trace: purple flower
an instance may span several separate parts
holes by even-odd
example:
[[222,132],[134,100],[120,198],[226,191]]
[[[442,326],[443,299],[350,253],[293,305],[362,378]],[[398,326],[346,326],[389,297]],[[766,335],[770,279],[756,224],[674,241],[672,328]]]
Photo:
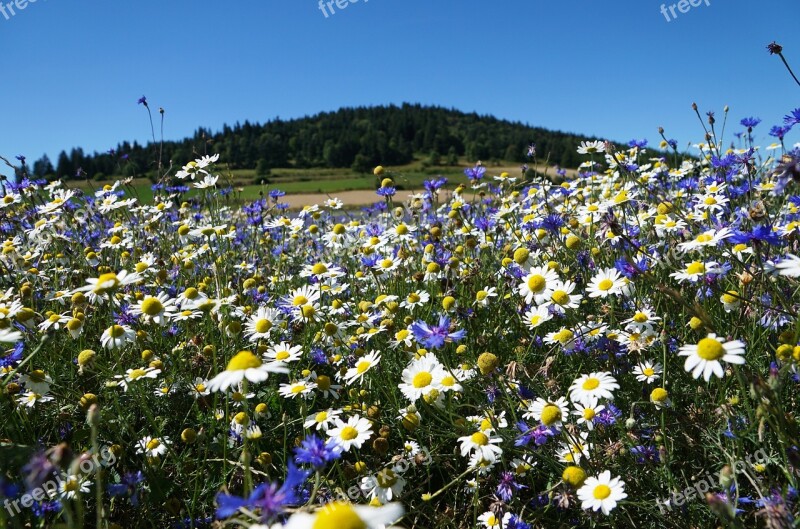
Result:
[[23,155],[17,155],[15,158],[19,161],[24,165],[26,160],[26,157]]
[[741,120],[741,125],[749,129],[752,129],[756,127],[761,121],[761,119],[752,117],[748,117]]
[[506,503],[510,502],[515,492],[526,487],[516,482],[514,473],[506,471],[501,474],[501,475],[496,492],[497,496]]
[[311,464],[317,471],[323,468],[329,463],[341,457],[341,448],[331,440],[326,442],[316,435],[312,434],[304,439],[299,447],[295,448],[295,459],[298,463]]
[[478,181],[482,179],[486,171],[484,167],[480,165],[477,165],[473,168],[468,168],[464,170],[465,175],[472,181]]
[[390,197],[395,195],[396,194],[396,190],[393,186],[389,186],[387,187],[383,187],[379,188],[376,192],[377,195],[384,197]]
[[138,99],[137,104],[140,104],[146,106],[144,107],[148,107],[148,103],[146,98],[147,97],[143,95],[142,97]]
[[120,484],[112,484],[108,486],[108,492],[111,497],[128,497],[134,507],[137,507],[139,503],[138,493],[139,493],[137,486],[145,480],[144,474],[140,471],[128,473],[123,476]]
[[791,111],[791,114],[784,117],[784,124],[790,127],[790,128],[799,123],[800,123],[800,107]]
[[217,519],[224,519],[233,516],[242,507],[260,511],[262,521],[272,520],[288,506],[296,504],[299,500],[296,488],[304,483],[309,475],[308,471],[298,469],[293,463],[289,461],[286,480],[280,487],[274,483],[265,483],[260,485],[252,492],[248,498],[244,498],[219,492],[216,498],[218,506],[216,514]]
[[440,348],[447,342],[459,341],[465,337],[466,333],[464,330],[450,332],[450,318],[445,315],[441,315],[437,325],[432,326],[423,321],[416,321],[409,327],[417,341],[423,344],[427,349],[436,349]]

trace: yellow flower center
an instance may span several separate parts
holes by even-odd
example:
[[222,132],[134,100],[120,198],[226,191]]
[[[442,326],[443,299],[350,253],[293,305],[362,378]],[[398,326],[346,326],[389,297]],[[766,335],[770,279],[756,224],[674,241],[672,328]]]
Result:
[[262,334],[268,332],[272,327],[272,322],[267,319],[259,319],[254,326],[256,332]]
[[452,387],[455,383],[456,382],[454,377],[450,375],[448,375],[443,378],[441,382],[442,386],[448,387]]
[[123,327],[118,325],[115,325],[110,328],[109,332],[110,336],[114,338],[118,338],[125,334],[125,330]]
[[545,426],[550,426],[561,420],[562,416],[562,412],[558,406],[551,404],[547,404],[543,409],[541,415],[541,421]]
[[480,302],[480,301],[484,301],[488,296],[488,292],[484,291],[485,290],[481,290],[477,292],[476,296],[476,300]]
[[600,384],[599,380],[596,378],[590,377],[585,380],[582,386],[583,389],[589,391],[596,389]]
[[119,283],[118,277],[115,273],[111,272],[111,273],[102,274],[98,278],[94,292],[98,294],[102,293],[112,288],[116,287]]
[[321,263],[316,263],[312,268],[312,274],[316,275],[320,275],[326,273],[328,270],[327,266]]
[[432,375],[428,372],[423,371],[415,375],[413,379],[412,383],[415,388],[422,388],[428,386],[432,381]]
[[250,351],[239,351],[230,361],[226,369],[228,371],[236,371],[257,368],[262,365],[262,360]]
[[320,423],[324,422],[328,417],[328,413],[325,411],[323,411],[316,414],[315,418],[315,422]]
[[322,375],[317,377],[316,382],[319,389],[323,391],[330,389],[331,385],[331,381],[329,377],[324,375]]
[[730,291],[723,294],[722,298],[723,302],[727,304],[731,304],[736,303],[738,294],[738,292],[734,291]]
[[712,196],[705,198],[704,203],[707,205],[715,205],[717,202],[717,200]]
[[389,267],[390,269],[393,264],[393,260],[388,258],[383,260],[382,260],[380,264],[381,268],[388,269]]
[[574,333],[568,329],[564,329],[555,334],[554,338],[562,344],[570,341],[574,337]]
[[305,385],[303,384],[299,384],[292,387],[291,391],[293,394],[297,394],[301,393],[307,389]]
[[385,469],[377,473],[376,478],[379,487],[384,488],[390,488],[395,485],[398,479],[396,473],[389,469]]
[[649,377],[654,375],[655,373],[654,369],[652,368],[645,368],[642,372],[644,375]]
[[419,302],[421,298],[417,293],[412,293],[408,295],[407,300],[408,302],[413,304]]
[[358,434],[358,430],[351,426],[345,426],[342,430],[340,436],[342,440],[349,441],[357,438]]
[[164,307],[160,300],[154,297],[147,297],[141,304],[141,309],[143,313],[149,316],[156,316],[160,314],[164,309]]
[[705,243],[710,241],[714,238],[710,235],[706,234],[701,234],[696,238],[696,242],[703,243]]
[[603,500],[607,498],[611,495],[611,488],[606,485],[601,484],[596,487],[593,494],[595,499]]
[[638,312],[634,315],[633,320],[638,323],[644,323],[648,320],[648,316],[642,312]]
[[594,410],[590,408],[585,408],[583,412],[583,416],[585,420],[590,421],[594,418],[596,414]]
[[309,300],[305,296],[301,295],[298,295],[294,297],[293,302],[292,302],[294,306],[299,306],[307,304]]
[[482,432],[477,432],[472,434],[470,438],[473,443],[479,446],[485,446],[489,444],[489,439],[487,435]]
[[562,290],[557,290],[552,294],[551,298],[553,302],[559,305],[564,305],[569,303],[570,299],[570,295]]
[[136,380],[146,375],[147,371],[143,369],[135,369],[130,372],[130,373],[128,377],[132,380]]
[[527,284],[528,287],[531,292],[536,293],[541,292],[544,288],[546,284],[546,281],[544,277],[538,274],[535,274],[528,279]]
[[697,353],[700,358],[709,361],[713,361],[718,360],[724,356],[725,351],[721,343],[717,340],[713,338],[705,338],[700,341],[697,346]]
[[705,264],[695,261],[687,266],[686,271],[687,274],[691,275],[705,273]]
[[327,505],[319,511],[313,524],[311,529],[367,529],[367,524],[363,521],[349,504],[341,502],[334,502]]
[[79,482],[74,478],[69,478],[65,483],[64,488],[66,492],[73,492],[78,490],[79,488]]
[[407,226],[404,224],[399,224],[396,229],[396,233],[399,235],[404,235],[408,234],[409,230]]
[[614,282],[609,279],[604,279],[598,284],[598,288],[603,291],[608,291],[613,287],[613,283]]
[[153,439],[149,441],[148,442],[146,446],[147,450],[150,451],[157,449],[161,444],[161,442],[157,439]]
[[371,366],[372,364],[370,361],[366,360],[362,360],[357,363],[356,369],[358,374],[362,374],[368,370]]
[[666,400],[668,396],[668,392],[662,388],[655,388],[651,393],[651,399],[656,402],[662,402]]
[[542,319],[540,315],[536,314],[534,314],[530,319],[530,324],[533,326],[538,326],[541,320]]
[[40,370],[35,370],[30,373],[29,377],[31,381],[36,382],[43,382],[45,379],[45,375],[44,371]]
[[278,351],[276,354],[276,360],[281,361],[285,360],[290,357],[290,353],[288,351],[284,350],[282,351]]

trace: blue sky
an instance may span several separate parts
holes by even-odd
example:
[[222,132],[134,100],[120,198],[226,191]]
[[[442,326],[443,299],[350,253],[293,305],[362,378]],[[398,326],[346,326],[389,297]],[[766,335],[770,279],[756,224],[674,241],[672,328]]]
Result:
[[483,0],[361,0],[325,17],[316,0],[155,1],[39,0],[7,19],[0,13],[0,61],[4,74],[0,120],[0,154],[10,157],[24,153],[31,161],[46,152],[54,160],[60,150],[80,146],[89,151],[104,151],[124,139],[145,142],[151,137],[147,115],[135,101],[145,94],[154,108],[166,108],[165,137],[178,140],[202,126],[217,130],[225,123],[298,117],[345,106],[414,102],[454,107],[555,129],[585,133],[622,141],[638,137],[656,141],[658,125],[682,143],[703,138],[700,126],[690,107],[692,102],[719,115],[727,103],[734,122],[751,115],[764,119],[756,135],[765,144],[769,128],[800,103],[800,88],[791,80],[777,57],[768,56],[766,44],[778,40],[800,74],[800,36],[792,22],[800,15],[798,0],[709,0],[668,22],[660,11],[660,0]]

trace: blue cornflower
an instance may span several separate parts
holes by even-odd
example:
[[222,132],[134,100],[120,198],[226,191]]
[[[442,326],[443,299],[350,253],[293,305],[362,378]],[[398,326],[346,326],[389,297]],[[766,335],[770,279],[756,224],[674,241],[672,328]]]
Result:
[[6,368],[11,367],[18,362],[22,361],[23,355],[24,346],[23,342],[17,342],[14,346],[10,353],[4,356],[0,356],[0,368]]
[[137,104],[140,104],[145,106],[146,108],[148,105],[148,104],[146,96],[143,95],[143,96],[138,99]]
[[520,484],[515,481],[515,474],[506,470],[501,475],[496,492],[497,496],[503,501],[507,503],[511,501],[515,492],[527,487]]
[[31,491],[40,487],[43,483],[54,475],[58,473],[58,468],[51,461],[46,451],[39,449],[31,458],[26,465],[22,467],[23,480],[27,489]]
[[656,447],[645,445],[639,445],[641,446],[636,446],[630,449],[630,453],[635,456],[637,463],[641,464],[650,463],[656,463],[660,462],[658,450]]
[[459,341],[466,336],[466,331],[461,330],[450,332],[450,318],[445,315],[440,315],[438,325],[432,326],[423,321],[419,320],[411,324],[410,329],[417,341],[423,344],[428,349],[436,349],[440,348],[447,342]]
[[447,179],[441,176],[433,179],[423,181],[423,185],[426,190],[432,194],[442,187],[447,183]]
[[790,127],[773,126],[769,131],[769,135],[775,137],[780,138],[778,139],[783,140],[785,136],[789,131]]
[[308,477],[309,472],[298,468],[290,461],[287,468],[287,478],[280,487],[274,483],[265,483],[260,485],[252,492],[248,498],[244,498],[223,493],[218,493],[216,499],[218,506],[216,514],[217,519],[223,519],[231,517],[240,509],[245,507],[254,510],[259,510],[262,520],[266,521],[274,518],[283,511],[285,507],[296,504],[298,499],[296,488],[304,483]]
[[320,365],[328,365],[329,361],[327,356],[323,350],[319,348],[312,348],[311,353],[311,359],[315,364]]
[[784,124],[791,128],[796,124],[800,123],[800,108],[792,110],[790,115],[786,115],[784,118]]
[[637,147],[635,148],[645,148],[648,144],[648,140],[645,139],[639,140],[634,139],[630,141],[629,140],[628,145],[631,148]]
[[379,188],[376,192],[377,195],[384,197],[390,197],[395,195],[396,193],[396,188],[391,186],[386,186],[388,187],[383,187]]
[[107,489],[110,496],[113,497],[129,497],[132,506],[137,507],[139,503],[139,490],[138,485],[145,480],[144,474],[140,471],[133,472],[123,475],[120,484],[110,484]]
[[757,226],[750,232],[737,231],[728,239],[735,244],[747,244],[751,242],[758,242],[773,245],[780,245],[782,241],[779,235],[773,230],[771,226]]
[[478,165],[473,168],[468,168],[464,170],[464,174],[472,181],[478,181],[482,179],[486,171],[485,167]]
[[522,521],[522,520],[519,516],[512,514],[508,521],[509,522],[505,525],[505,529],[531,529],[530,525]]
[[277,189],[274,189],[269,192],[269,196],[273,201],[277,201],[281,197],[285,196],[286,193],[282,191]]
[[752,129],[756,127],[761,121],[761,119],[752,117],[748,117],[741,120],[740,124],[744,127],[750,129]]
[[316,435],[312,434],[304,439],[299,447],[295,448],[295,460],[299,463],[310,464],[317,470],[321,470],[329,463],[340,458],[342,450],[332,439],[326,442]]
[[546,443],[549,438],[557,435],[558,431],[556,428],[553,428],[540,424],[533,428],[529,426],[523,421],[519,421],[516,425],[517,429],[521,432],[520,436],[515,440],[515,446],[523,446],[527,447],[532,441],[535,446],[540,446]]
[[26,157],[23,155],[17,155],[15,158],[22,164],[24,165],[26,161]]

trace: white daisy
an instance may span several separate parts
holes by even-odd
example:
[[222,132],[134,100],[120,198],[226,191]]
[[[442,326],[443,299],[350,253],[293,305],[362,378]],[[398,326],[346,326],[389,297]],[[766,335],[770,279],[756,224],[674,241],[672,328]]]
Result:
[[360,449],[363,444],[372,436],[373,432],[370,421],[357,415],[352,415],[346,423],[336,417],[335,422],[335,427],[328,429],[327,434],[343,451],[348,452],[353,447]]
[[613,400],[613,390],[618,389],[620,387],[615,378],[609,372],[594,372],[587,375],[582,375],[573,382],[569,389],[570,393],[570,399],[574,402],[589,403],[592,397]]
[[357,381],[362,382],[365,374],[376,365],[380,362],[380,354],[376,351],[371,351],[370,353],[358,359],[354,367],[348,369],[344,376],[344,379],[348,385],[355,383]]
[[591,477],[587,478],[584,484],[577,492],[578,498],[582,503],[582,509],[597,511],[600,510],[603,514],[607,515],[616,507],[618,502],[626,498],[627,494],[624,491],[625,482],[621,481],[619,477],[611,478],[610,471],[605,471],[595,477]]
[[658,379],[663,371],[662,365],[649,360],[645,360],[634,367],[633,372],[639,382],[653,383]]
[[266,381],[270,373],[287,373],[288,369],[282,365],[278,365],[274,363],[264,364],[261,359],[250,351],[240,351],[229,362],[225,370],[212,379],[207,386],[209,391],[214,392],[227,390],[230,387],[241,382],[245,379],[254,383]]
[[716,334],[711,333],[697,344],[689,344],[682,346],[679,351],[679,356],[687,356],[684,367],[687,372],[691,372],[694,378],[698,378],[702,375],[705,381],[709,381],[712,374],[721,378],[725,375],[720,361],[740,365],[745,363],[744,355],[745,351],[745,344],[738,340],[727,342],[718,340]]

